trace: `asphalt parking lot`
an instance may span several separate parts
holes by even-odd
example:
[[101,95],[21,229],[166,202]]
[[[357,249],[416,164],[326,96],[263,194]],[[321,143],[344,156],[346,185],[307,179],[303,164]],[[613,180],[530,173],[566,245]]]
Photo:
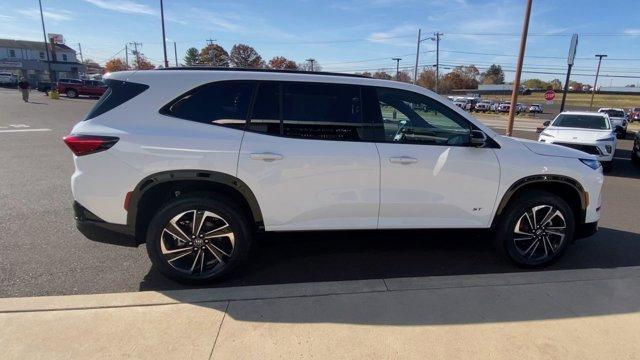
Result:
[[[75,229],[69,180],[73,170],[72,155],[61,140],[95,103],[93,99],[69,99],[51,100],[41,93],[32,92],[32,103],[24,104],[16,90],[0,89],[0,155],[2,159],[0,170],[0,297],[75,294],[177,289],[181,286],[164,278],[151,267],[144,246],[137,248],[121,247],[88,241]],[[233,286],[440,275],[456,275],[521,271],[494,253],[482,233],[417,231],[387,232],[301,234],[271,235],[262,239],[251,263],[239,274],[216,286]],[[573,244],[563,259],[548,269],[583,269],[640,266],[640,225],[634,209],[640,203],[640,170],[629,162],[632,140],[620,140],[613,171],[606,176],[604,191],[604,213],[598,234]],[[515,136],[533,139],[537,136],[530,126],[516,126]]]

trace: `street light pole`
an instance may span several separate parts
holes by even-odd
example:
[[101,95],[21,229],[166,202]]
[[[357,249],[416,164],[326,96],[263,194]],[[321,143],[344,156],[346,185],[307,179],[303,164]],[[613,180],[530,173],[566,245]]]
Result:
[[591,112],[594,99],[595,92],[597,88],[597,84],[601,65],[602,59],[603,58],[608,56],[603,54],[602,54],[598,54],[594,56],[599,58],[596,75],[593,88],[592,91],[589,109]]
[[439,47],[440,37],[445,34],[437,32],[433,35],[435,35],[436,47],[436,64],[435,85],[435,92],[438,93],[439,81]]
[[418,30],[417,45],[416,56],[414,74],[413,84],[415,85],[417,84],[418,72],[418,67],[420,48],[420,44],[422,40],[421,37],[421,29]]
[[521,37],[519,53],[513,87],[510,106],[508,122],[506,132],[506,136],[511,136],[513,131],[514,119],[520,85],[521,75],[526,45],[530,17],[532,4],[532,0],[527,0],[527,2]]
[[161,19],[162,31],[163,42],[164,62],[164,66],[165,68],[169,67],[168,59],[167,56],[166,41],[165,28],[164,17],[163,4],[163,0],[160,0]]
[[55,81],[55,77],[52,71],[49,53],[47,37],[45,27],[41,0],[38,0],[39,2],[40,13],[42,26],[44,41],[45,52],[47,61],[48,71],[51,84]]
[[403,59],[399,58],[392,58],[392,60],[396,61],[396,81],[399,81],[399,61]]

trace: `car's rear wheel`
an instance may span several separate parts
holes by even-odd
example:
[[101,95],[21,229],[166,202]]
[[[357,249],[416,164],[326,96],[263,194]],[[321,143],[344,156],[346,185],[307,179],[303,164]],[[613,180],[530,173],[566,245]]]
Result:
[[78,95],[77,91],[73,89],[67,89],[65,93],[67,97],[72,98],[76,98]]
[[249,227],[249,222],[240,210],[229,200],[221,200],[209,198],[190,197],[174,200],[162,208],[152,219],[147,232],[146,246],[152,263],[166,276],[183,283],[199,284],[212,282],[229,274],[247,258],[251,244],[252,232]]
[[540,267],[550,264],[561,256],[572,239],[575,231],[575,218],[572,210],[563,199],[551,193],[543,191],[531,191],[514,199],[505,210],[504,215],[496,230],[494,241],[497,249],[518,265],[525,267]]

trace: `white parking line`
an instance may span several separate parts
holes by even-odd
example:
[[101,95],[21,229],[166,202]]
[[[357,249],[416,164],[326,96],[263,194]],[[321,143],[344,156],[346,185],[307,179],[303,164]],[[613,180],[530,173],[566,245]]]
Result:
[[25,132],[36,132],[51,131],[51,129],[45,128],[38,128],[36,129],[18,129],[4,130],[0,130],[0,133],[6,133]]

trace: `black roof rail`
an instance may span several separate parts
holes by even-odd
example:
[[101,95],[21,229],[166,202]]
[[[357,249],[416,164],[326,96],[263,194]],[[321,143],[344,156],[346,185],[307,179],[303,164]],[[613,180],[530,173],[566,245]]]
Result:
[[311,75],[341,76],[346,77],[369,78],[362,75],[330,72],[295,70],[266,69],[256,68],[236,68],[220,67],[198,66],[186,66],[184,67],[170,67],[159,69],[160,70],[196,70],[219,71],[234,71],[257,72],[280,73],[306,74]]

